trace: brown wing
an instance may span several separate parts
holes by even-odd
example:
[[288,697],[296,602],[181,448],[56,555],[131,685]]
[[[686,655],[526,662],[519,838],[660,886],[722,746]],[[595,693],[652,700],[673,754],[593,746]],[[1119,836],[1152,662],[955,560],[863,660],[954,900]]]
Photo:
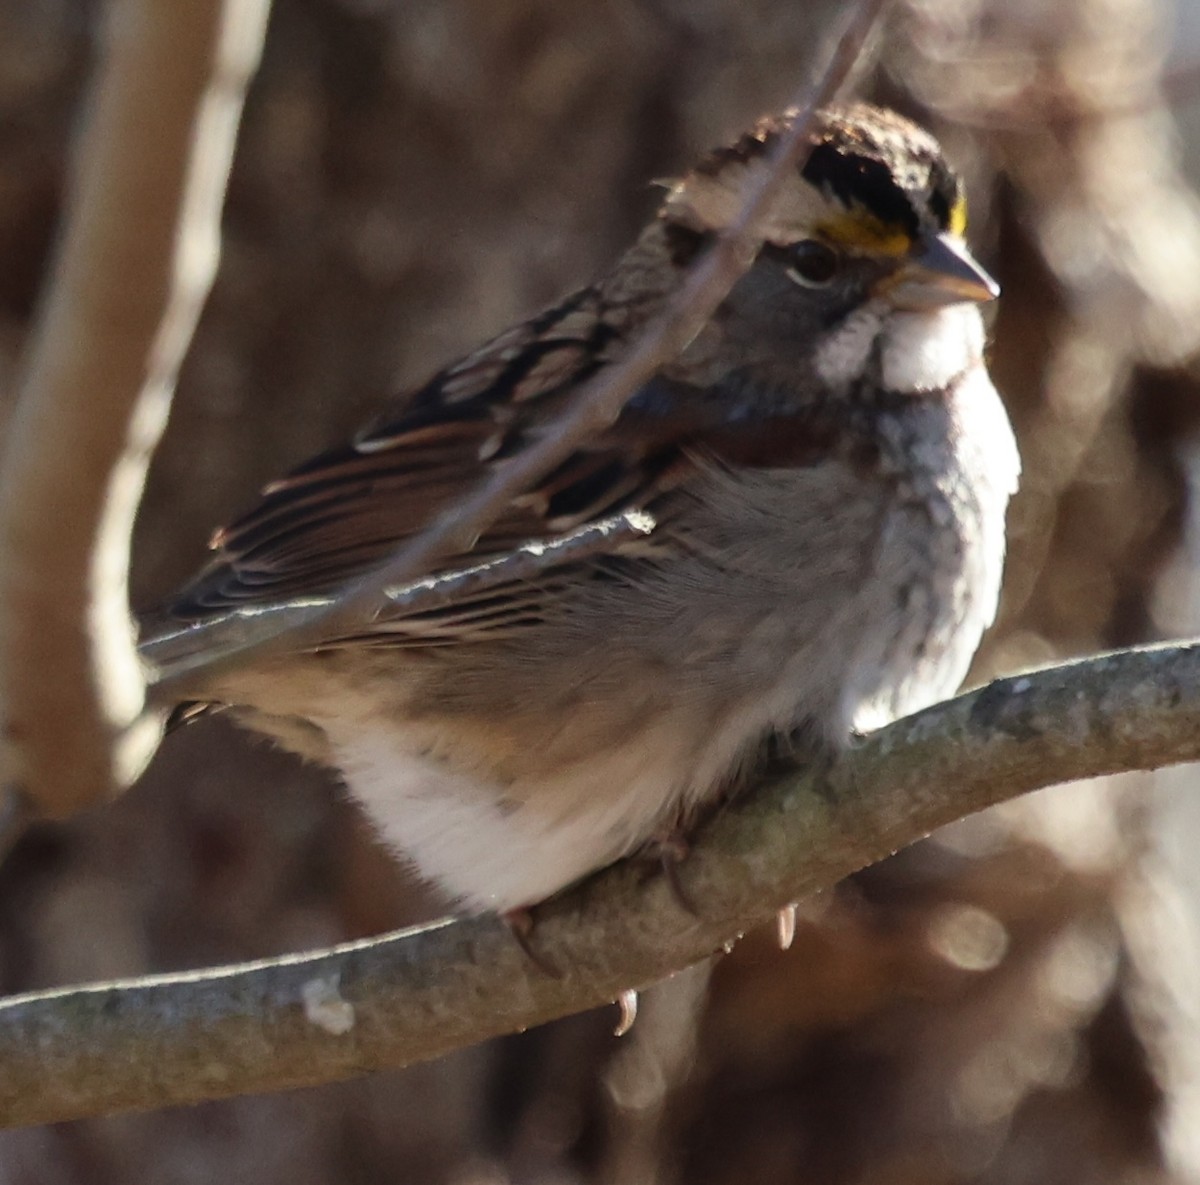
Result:
[[[513,328],[439,374],[408,398],[399,412],[365,431],[353,443],[320,455],[265,488],[258,504],[213,537],[214,559],[165,611],[178,622],[208,621],[242,609],[263,609],[330,594],[353,577],[377,565],[483,479],[483,468],[519,451],[553,418],[580,383],[607,363],[623,346],[597,290],[588,288],[529,322]],[[617,423],[516,499],[467,553],[448,556],[426,576],[469,569],[530,542],[551,540],[619,512],[644,507],[670,515],[663,494],[689,480],[700,461],[750,466],[806,464],[828,450],[832,438],[823,408],[777,407],[777,397],[731,375],[717,387],[699,388],[659,377],[635,394]],[[440,610],[391,614],[370,640],[390,645],[452,641],[536,620],[538,607],[569,572],[540,572],[537,585],[517,580],[462,595]],[[593,552],[586,562],[593,571],[600,561]]]
[[[214,559],[169,608],[176,620],[198,621],[234,610],[323,595],[381,561],[480,480],[482,465],[514,453],[559,409],[571,390],[607,361],[619,344],[594,290],[585,289],[554,309],[502,335],[437,376],[409,398],[400,414],[365,431],[350,445],[323,453],[265,488],[258,505],[213,536]],[[529,541],[549,539],[616,510],[642,505],[658,491],[664,473],[683,459],[679,448],[650,443],[632,447],[615,432],[572,454],[560,467],[512,503],[467,555],[447,556],[437,572],[480,563]],[[494,593],[487,606],[460,606],[457,621],[512,621],[522,607]]]

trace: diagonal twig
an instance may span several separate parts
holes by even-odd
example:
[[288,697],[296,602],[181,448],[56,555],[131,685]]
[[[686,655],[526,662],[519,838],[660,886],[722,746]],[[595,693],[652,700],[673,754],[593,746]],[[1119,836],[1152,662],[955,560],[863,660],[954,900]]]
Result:
[[[443,573],[397,587],[383,587],[370,630],[373,634],[402,633],[388,623],[445,608],[466,598],[497,590],[517,582],[529,581],[549,569],[601,555],[618,554],[635,544],[646,543],[656,526],[653,515],[641,510],[616,514],[553,539],[530,541],[506,554],[480,564]],[[199,632],[186,624],[154,635],[139,646],[143,658],[148,664],[171,670],[200,650],[234,644],[252,635],[256,622],[281,616],[288,621],[300,603],[320,607],[333,603],[333,596],[231,612],[208,623]],[[352,634],[346,639],[327,639],[326,646],[356,638]]]
[[824,69],[815,82],[804,86],[793,102],[797,116],[775,146],[766,168],[749,185],[738,217],[696,264],[663,314],[634,341],[628,352],[582,386],[570,405],[538,441],[493,470],[492,476],[379,566],[348,584],[331,603],[301,607],[262,623],[262,629],[222,648],[211,647],[161,673],[151,689],[155,699],[167,703],[197,671],[211,672],[271,654],[315,647],[328,638],[360,631],[380,608],[382,590],[418,579],[444,554],[469,548],[474,539],[501,515],[511,499],[559,464],[584,441],[613,422],[632,395],[693,339],[753,260],[756,243],[755,230],[790,173],[803,159],[818,110],[832,101],[846,81],[886,0],[859,0]]

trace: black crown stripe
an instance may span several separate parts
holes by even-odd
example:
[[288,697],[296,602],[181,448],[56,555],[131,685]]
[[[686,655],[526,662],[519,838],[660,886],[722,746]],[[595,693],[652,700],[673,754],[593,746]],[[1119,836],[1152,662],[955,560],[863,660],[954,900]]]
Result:
[[919,228],[918,217],[909,197],[895,180],[889,167],[881,160],[840,149],[831,142],[817,144],[801,172],[806,180],[838,199],[846,207],[860,206],[890,226],[899,226],[915,238]]

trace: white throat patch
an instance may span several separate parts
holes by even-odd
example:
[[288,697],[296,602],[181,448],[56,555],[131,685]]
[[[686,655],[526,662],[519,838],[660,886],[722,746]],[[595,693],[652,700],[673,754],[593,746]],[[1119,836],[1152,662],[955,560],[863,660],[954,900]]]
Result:
[[816,368],[821,378],[835,388],[844,387],[857,380],[865,370],[876,342],[880,343],[881,375],[884,389],[904,394],[919,394],[947,387],[972,367],[982,363],[984,339],[982,320],[977,307],[963,302],[930,312],[898,312],[882,301],[870,301],[855,313],[817,349]]

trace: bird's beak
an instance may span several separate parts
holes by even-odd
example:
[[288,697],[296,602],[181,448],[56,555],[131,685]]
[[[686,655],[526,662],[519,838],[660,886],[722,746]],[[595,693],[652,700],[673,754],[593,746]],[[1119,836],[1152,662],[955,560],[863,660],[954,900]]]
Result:
[[985,303],[999,296],[999,286],[974,258],[958,236],[944,234],[923,236],[915,245],[911,254],[897,271],[881,283],[877,291],[898,309],[906,311],[930,311],[949,305],[962,302]]

